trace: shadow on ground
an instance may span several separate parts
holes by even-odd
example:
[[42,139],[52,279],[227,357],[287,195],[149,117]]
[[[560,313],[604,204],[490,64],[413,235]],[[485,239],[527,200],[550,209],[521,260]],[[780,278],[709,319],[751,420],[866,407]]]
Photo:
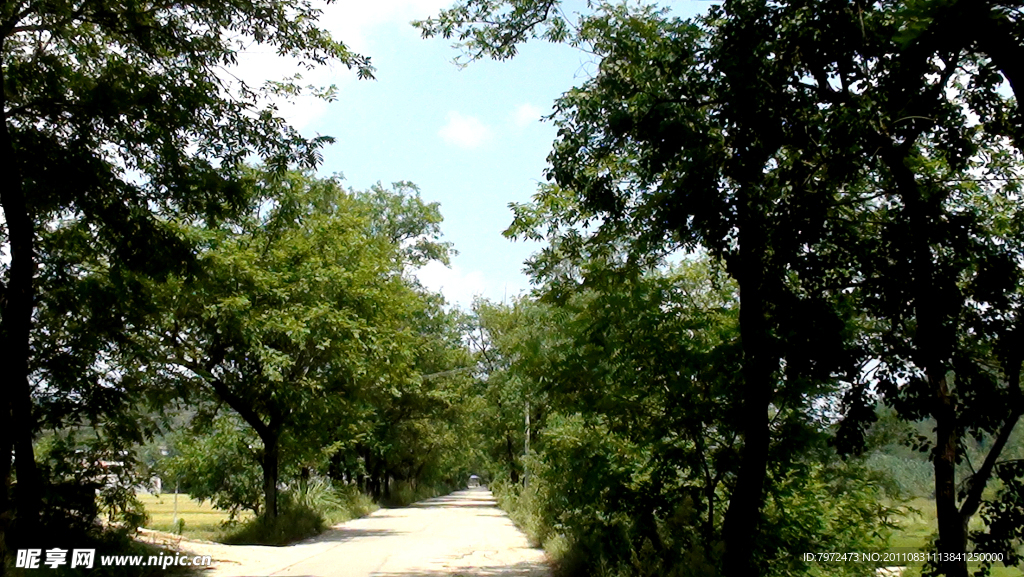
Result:
[[340,525],[334,527],[312,539],[311,542],[343,542],[366,537],[379,537],[397,535],[402,534],[402,531],[398,531],[383,529],[362,529],[346,527]]
[[474,490],[460,492],[452,495],[429,499],[409,505],[410,508],[486,508],[497,507],[496,499],[489,494],[482,491],[478,494],[471,494],[475,492]]

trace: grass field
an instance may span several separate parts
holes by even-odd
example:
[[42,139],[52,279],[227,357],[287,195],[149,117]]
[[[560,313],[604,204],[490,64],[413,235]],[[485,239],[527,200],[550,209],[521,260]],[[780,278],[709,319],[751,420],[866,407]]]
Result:
[[[923,548],[936,530],[935,504],[933,500],[922,498],[917,498],[908,503],[909,508],[917,509],[917,513],[908,513],[899,519],[900,530],[894,532],[890,541],[890,547],[894,549],[902,549],[906,548],[917,549]],[[1021,577],[1020,569],[997,566],[992,568],[992,577]],[[917,577],[920,573],[920,567],[908,567],[902,577]],[[975,515],[970,524],[970,530],[979,530],[983,527],[979,517]],[[972,572],[976,566],[971,565]]]
[[[199,503],[191,499],[185,494],[178,494],[177,499],[177,518],[184,520],[183,535],[189,538],[216,541],[225,534],[224,523],[229,520],[228,512],[212,508],[210,503]],[[153,495],[148,493],[143,493],[138,496],[150,517],[147,528],[162,531],[177,532],[174,522],[174,494]],[[251,518],[251,513],[243,513],[238,520],[243,521]]]

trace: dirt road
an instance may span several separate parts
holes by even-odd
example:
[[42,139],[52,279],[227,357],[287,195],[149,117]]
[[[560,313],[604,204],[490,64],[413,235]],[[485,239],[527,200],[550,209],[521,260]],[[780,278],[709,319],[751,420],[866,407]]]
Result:
[[203,573],[204,577],[300,576],[309,577],[551,577],[542,551],[530,547],[526,538],[497,506],[490,492],[482,488],[462,491],[399,509],[382,509],[369,516],[339,525],[313,539],[286,547],[234,546],[183,541],[179,547],[194,554],[211,555],[214,560],[213,566]]

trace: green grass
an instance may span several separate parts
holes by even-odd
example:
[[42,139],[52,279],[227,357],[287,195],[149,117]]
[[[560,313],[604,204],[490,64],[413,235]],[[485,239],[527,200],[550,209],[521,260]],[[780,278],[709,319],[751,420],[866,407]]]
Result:
[[[188,538],[215,541],[222,539],[226,532],[225,523],[230,520],[229,512],[213,508],[209,502],[200,503],[180,493],[177,497],[177,517],[184,522],[182,535]],[[174,494],[155,495],[144,493],[138,496],[150,518],[146,528],[156,530],[177,533],[174,521]],[[243,513],[238,520],[243,522],[252,518],[251,513]]]
[[268,545],[279,546],[302,540],[320,534],[327,526],[323,515],[303,505],[297,505],[287,509],[283,510],[272,521],[262,517],[245,522],[224,536],[222,542],[229,544],[246,545]]
[[[894,532],[890,540],[890,547],[894,549],[900,548],[923,549],[937,530],[935,504],[933,500],[924,498],[916,498],[907,503],[908,507],[917,511],[909,511],[898,519],[899,529]],[[1019,568],[1011,567],[994,566],[991,573],[992,577],[1020,577],[1021,573]],[[920,567],[908,567],[902,577],[916,577],[920,575]],[[979,517],[975,516],[970,523],[970,530],[982,530],[983,525]],[[972,572],[976,566],[971,565]]]
[[[208,503],[200,503],[180,493],[177,499],[177,518],[184,523],[181,534],[188,538],[235,544],[251,544],[282,545],[316,535],[329,526],[368,514],[377,508],[370,498],[360,493],[355,487],[343,485],[334,486],[328,480],[314,479],[308,486],[306,492],[299,495],[282,493],[279,504],[281,513],[276,521],[268,522],[263,518],[258,519],[248,512],[242,514],[232,523],[228,512],[214,508]],[[174,494],[139,494],[138,496],[150,518],[146,528],[178,534],[175,520]]]
[[306,487],[304,492],[282,494],[280,512],[277,518],[272,521],[263,518],[251,519],[234,528],[222,537],[224,543],[243,544],[283,545],[317,535],[332,525],[365,515],[378,508],[369,497],[360,493],[356,487],[349,485],[335,485],[325,479],[313,479]]

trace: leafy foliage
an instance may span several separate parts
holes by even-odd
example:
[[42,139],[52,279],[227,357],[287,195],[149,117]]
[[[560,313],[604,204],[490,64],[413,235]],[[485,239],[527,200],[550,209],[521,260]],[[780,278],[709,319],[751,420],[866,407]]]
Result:
[[[415,333],[407,320],[419,314],[421,296],[405,277],[406,267],[436,257],[445,258],[447,246],[436,241],[440,218],[435,205],[424,205],[411,185],[400,183],[395,193],[379,187],[364,195],[343,190],[335,179],[318,180],[304,174],[292,173],[280,178],[269,174],[254,176],[252,202],[241,218],[228,220],[216,228],[193,228],[189,232],[203,248],[198,258],[203,271],[197,276],[178,278],[152,289],[162,295],[163,326],[151,333],[156,371],[152,375],[182,390],[182,394],[224,402],[252,428],[263,446],[256,451],[263,471],[263,508],[269,518],[276,516],[276,488],[284,450],[286,464],[316,461],[321,447],[351,439],[335,436],[358,415],[362,403],[401,396],[418,382],[413,345],[428,343],[431,337]],[[245,487],[237,505],[254,508]]]
[[[831,392],[845,392],[847,418],[835,441],[844,451],[861,446],[879,396],[907,420],[935,419],[933,448],[940,552],[968,550],[967,521],[976,514],[1005,443],[1023,414],[1017,349],[1021,230],[1016,229],[1020,155],[1020,108],[998,88],[1004,78],[1015,91],[1021,87],[1019,3],[985,2],[841,3],[813,0],[728,2],[688,22],[653,8],[595,3],[570,28],[569,41],[587,46],[599,60],[597,74],[559,99],[553,119],[559,128],[544,186],[531,205],[517,207],[511,234],[550,241],[530,267],[558,303],[603,282],[602,274],[648,270],[676,251],[704,251],[721,260],[739,288],[742,393],[738,396],[742,462],[725,521],[726,575],[765,573],[755,565],[749,540],[768,529],[759,525],[776,457],[770,448],[778,433],[764,417],[784,407],[806,416],[815,408],[805,402]],[[499,3],[468,0],[421,25],[425,33],[459,37],[469,58],[511,56],[509,45],[566,28],[557,2]],[[980,467],[961,484],[956,471],[967,435],[995,440]],[[966,564],[951,561],[933,569],[948,575],[967,575]]]
[[208,431],[194,430],[179,432],[173,440],[175,455],[161,465],[162,478],[201,502],[208,500],[217,508],[230,511],[233,518],[240,510],[248,509],[258,516],[262,508],[262,479],[257,456],[260,450],[260,441],[255,435],[245,429],[237,418],[224,416],[216,419]]
[[[328,137],[304,138],[281,119],[269,96],[302,91],[297,78],[255,87],[227,79],[222,70],[236,63],[239,51],[262,45],[309,68],[337,60],[368,78],[373,71],[368,59],[349,50],[316,25],[320,10],[305,0],[270,2],[189,2],[185,5],[67,1],[43,2],[14,0],[0,7],[0,147],[5,183],[0,192],[3,215],[2,315],[0,363],[7,367],[0,405],[0,478],[0,509],[18,528],[12,533],[6,521],[1,529],[15,540],[39,535],[44,483],[33,452],[33,438],[41,429],[86,424],[112,428],[127,441],[140,442],[154,431],[150,424],[134,425],[132,411],[144,385],[106,369],[129,363],[133,338],[151,312],[137,275],[159,278],[194,267],[194,252],[176,224],[183,220],[219,221],[246,204],[242,162],[257,156],[279,172],[292,165],[311,167],[320,161],[319,149],[332,140]],[[12,492],[12,468],[16,466],[18,489]],[[332,98],[333,90],[314,91],[322,97]]]
[[[503,504],[532,537],[558,555],[564,574],[635,575],[712,575],[721,562],[723,521],[739,468],[739,352],[735,286],[708,261],[687,262],[668,272],[633,277],[613,275],[596,258],[585,262],[592,281],[556,305],[523,301],[505,309],[488,303],[478,303],[488,346],[487,394],[528,393],[532,399],[530,454],[516,458],[528,471],[525,486],[503,480],[494,486]],[[774,407],[772,454],[764,526],[753,547],[770,575],[804,574],[813,568],[793,561],[809,541],[832,542],[838,547],[883,548],[891,511],[878,505],[885,487],[856,462],[842,462],[824,445],[829,422],[799,405]],[[501,436],[523,428],[522,416],[514,412],[491,431],[500,448]],[[497,468],[508,471],[504,454],[492,452]],[[838,492],[845,496],[842,502],[815,497]]]

